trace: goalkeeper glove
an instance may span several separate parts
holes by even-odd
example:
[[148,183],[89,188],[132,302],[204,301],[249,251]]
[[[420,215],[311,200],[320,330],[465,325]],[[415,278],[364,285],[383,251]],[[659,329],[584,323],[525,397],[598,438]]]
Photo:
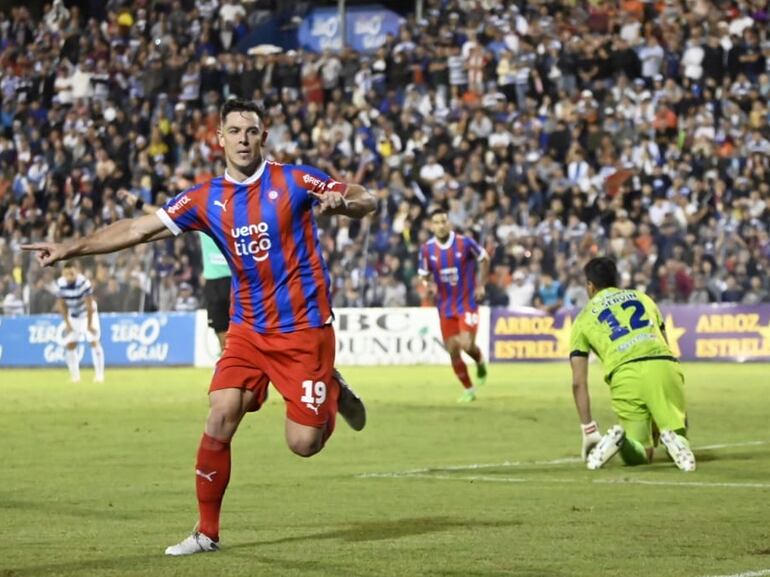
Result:
[[598,444],[602,437],[598,430],[598,427],[595,421],[591,421],[589,424],[581,424],[582,436],[582,440],[581,457],[584,462],[591,450]]

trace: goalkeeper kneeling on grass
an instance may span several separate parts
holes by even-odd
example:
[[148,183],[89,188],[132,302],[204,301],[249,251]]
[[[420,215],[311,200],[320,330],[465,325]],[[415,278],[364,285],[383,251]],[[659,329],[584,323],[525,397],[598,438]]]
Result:
[[[584,269],[590,300],[577,317],[572,327],[570,351],[574,398],[583,433],[582,456],[589,469],[599,469],[618,452],[627,465],[647,464],[651,461],[653,450],[653,425],[660,427],[660,438],[677,467],[684,471],[694,471],[697,465],[686,436],[686,420],[683,372],[668,343],[661,314],[657,305],[650,297],[640,291],[619,289],[616,263],[607,257],[597,257],[588,262]],[[610,389],[612,407],[620,423],[601,436],[591,414],[588,386],[588,354],[593,350],[602,362],[606,381]]]

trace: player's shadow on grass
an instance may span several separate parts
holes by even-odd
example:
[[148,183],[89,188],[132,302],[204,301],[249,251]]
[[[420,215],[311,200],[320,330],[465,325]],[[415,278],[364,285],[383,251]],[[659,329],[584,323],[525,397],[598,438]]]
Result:
[[696,462],[701,463],[715,461],[743,461],[754,460],[762,456],[770,456],[770,447],[762,447],[735,451],[714,450],[706,449],[700,450],[696,449],[694,452],[696,458]]
[[[403,538],[428,534],[460,528],[469,529],[510,527],[524,524],[517,520],[477,521],[469,519],[442,517],[418,517],[397,519],[385,521],[366,521],[351,524],[345,527],[309,534],[296,535],[270,540],[263,540],[224,546],[223,552],[249,549],[261,554],[269,545],[317,540],[339,540],[349,542],[363,542]],[[75,575],[120,569],[130,564],[133,570],[151,566],[156,567],[158,563],[171,561],[163,558],[159,547],[145,555],[127,556],[49,564],[23,568],[0,570],[0,577],[27,577],[51,574],[60,575]],[[323,563],[316,560],[281,559],[263,556],[249,550],[249,559],[273,567],[318,573],[321,569],[324,573],[345,576],[356,575],[348,567]],[[491,576],[496,574],[478,573]],[[177,564],[183,561],[175,560]]]
[[522,525],[521,521],[511,520],[489,521],[477,521],[447,517],[418,517],[389,520],[376,520],[353,523],[346,527],[338,528],[311,534],[289,536],[271,540],[233,545],[230,549],[253,547],[259,545],[271,545],[311,540],[340,540],[348,542],[363,542],[404,538],[460,528],[475,529],[508,527]]

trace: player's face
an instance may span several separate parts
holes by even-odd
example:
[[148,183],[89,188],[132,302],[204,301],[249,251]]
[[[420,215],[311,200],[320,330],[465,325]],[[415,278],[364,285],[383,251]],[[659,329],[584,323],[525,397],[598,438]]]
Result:
[[68,284],[74,283],[76,276],[76,272],[74,268],[65,268],[62,272],[63,277]]
[[442,241],[448,237],[451,231],[450,223],[447,214],[440,213],[433,216],[431,220],[431,228],[433,233],[438,239]]
[[267,133],[264,129],[260,118],[255,112],[245,111],[235,111],[228,114],[220,126],[218,134],[219,143],[224,149],[228,169],[246,177],[250,176],[257,168],[262,161],[262,149]]

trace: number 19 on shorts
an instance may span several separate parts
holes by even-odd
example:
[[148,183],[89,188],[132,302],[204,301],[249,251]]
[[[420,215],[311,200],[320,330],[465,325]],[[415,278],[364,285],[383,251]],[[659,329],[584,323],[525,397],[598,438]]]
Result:
[[305,380],[302,384],[304,394],[299,401],[308,405],[317,407],[321,405],[325,402],[327,394],[327,387],[325,383],[321,381]]

